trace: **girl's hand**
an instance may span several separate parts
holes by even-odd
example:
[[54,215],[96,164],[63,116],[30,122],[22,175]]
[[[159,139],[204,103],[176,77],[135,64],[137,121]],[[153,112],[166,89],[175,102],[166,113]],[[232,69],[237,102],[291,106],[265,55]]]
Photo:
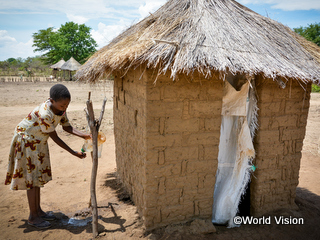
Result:
[[83,137],[85,140],[93,138],[92,137],[92,135],[90,134],[85,134]]
[[74,156],[78,157],[78,158],[82,159],[86,157],[86,153],[82,152],[80,152],[74,151]]

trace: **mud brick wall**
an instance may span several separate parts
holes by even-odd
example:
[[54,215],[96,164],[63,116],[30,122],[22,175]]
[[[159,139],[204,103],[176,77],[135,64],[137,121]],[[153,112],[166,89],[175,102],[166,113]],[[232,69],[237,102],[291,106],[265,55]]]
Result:
[[289,80],[286,85],[285,89],[280,88],[278,84],[270,79],[263,79],[261,76],[256,78],[256,91],[258,100],[259,114],[258,120],[259,124],[259,128],[256,136],[254,140],[254,145],[256,152],[255,164],[257,168],[252,178],[251,189],[251,214],[258,216],[282,208],[294,208],[296,207],[294,202],[298,183],[301,154],[306,127],[309,105],[311,88],[311,84],[305,85],[306,91],[302,88],[296,80]]
[[[135,72],[129,71],[123,79],[116,76],[114,85],[115,97],[115,106],[114,115],[117,167],[119,175],[129,190],[147,229],[151,229],[173,223],[184,222],[196,218],[211,218],[212,212],[214,186],[218,160],[218,149],[220,133],[223,86],[223,82],[214,77],[208,80],[192,77],[179,76],[179,80],[174,81],[170,78],[170,74],[159,76],[155,85],[155,70],[145,70],[136,69]],[[133,121],[136,109],[137,121]]]
[[152,228],[173,223],[188,221],[194,218],[211,218],[212,213],[213,195],[218,159],[218,149],[220,132],[223,83],[216,78],[205,80],[200,78],[180,76],[178,81],[172,81],[168,75],[159,77],[155,86],[154,84],[151,70],[144,76],[148,79],[147,90],[147,136],[146,185],[144,197],[146,204],[144,214],[146,228]]
[[144,206],[143,199],[144,190],[146,179],[145,172],[146,150],[146,106],[146,82],[139,80],[141,74],[138,70],[137,72],[129,71],[124,77],[122,73],[115,74],[114,85],[114,105],[113,109],[114,121],[115,147],[116,152],[117,174],[140,211],[141,212]]

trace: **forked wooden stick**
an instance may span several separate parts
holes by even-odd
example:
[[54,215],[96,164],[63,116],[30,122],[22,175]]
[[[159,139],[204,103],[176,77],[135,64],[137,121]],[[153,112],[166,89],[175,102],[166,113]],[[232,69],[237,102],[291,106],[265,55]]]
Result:
[[96,181],[98,165],[98,134],[99,130],[103,117],[106,103],[107,99],[105,98],[104,98],[101,111],[99,120],[95,120],[92,102],[90,98],[91,96],[91,92],[89,92],[88,99],[86,103],[87,107],[86,112],[88,124],[89,125],[92,136],[92,140],[93,152],[91,152],[92,162],[92,168],[90,188],[90,198],[92,214],[92,228],[93,238],[97,237],[98,235],[98,213],[97,209],[96,188]]

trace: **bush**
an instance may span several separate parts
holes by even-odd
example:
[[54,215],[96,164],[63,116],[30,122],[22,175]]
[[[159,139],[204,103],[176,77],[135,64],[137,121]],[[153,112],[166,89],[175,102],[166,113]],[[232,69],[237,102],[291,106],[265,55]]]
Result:
[[316,85],[317,84],[312,84],[312,92],[320,92],[320,86]]

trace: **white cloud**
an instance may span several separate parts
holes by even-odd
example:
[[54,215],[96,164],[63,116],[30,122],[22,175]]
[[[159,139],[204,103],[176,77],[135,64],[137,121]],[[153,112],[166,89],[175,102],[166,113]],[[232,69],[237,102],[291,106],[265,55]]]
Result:
[[[8,14],[12,13],[19,14],[30,14],[35,13],[42,14],[40,13],[47,14],[64,13],[71,18],[74,17],[78,20],[92,19],[113,17],[115,13],[119,14],[123,13],[124,15],[131,11],[129,8],[137,8],[137,6],[142,5],[146,0],[119,0],[115,1],[105,0],[67,0],[69,1],[62,0],[58,0],[54,1],[50,0],[18,0],[12,1],[4,0],[0,0],[0,14]],[[125,10],[121,9],[122,7],[125,7]]]
[[286,11],[303,10],[310,10],[314,9],[316,10],[320,10],[320,1],[318,0],[302,0],[304,1],[298,0],[258,0],[260,1],[254,0],[240,0],[238,1],[242,4],[270,4],[272,8],[279,9]]
[[31,57],[37,55],[33,52],[33,48],[32,46],[33,42],[32,38],[27,41],[26,43],[22,42],[18,42],[13,38],[9,36],[6,36],[12,41],[3,42],[1,37],[0,40],[0,44],[1,60],[5,60],[12,57],[14,58],[18,58],[19,57],[24,58]]
[[[18,0],[12,1],[4,0],[0,0],[0,12],[3,14],[17,13],[21,14],[26,13],[42,13],[46,14],[51,13],[64,13],[72,19],[75,18],[77,21],[84,22],[89,19],[106,18],[115,17],[115,15],[123,15],[121,16],[136,14],[140,14],[141,18],[147,16],[149,12],[152,12],[164,4],[168,0],[119,0],[115,1],[107,0],[67,0],[69,1],[61,0]],[[237,0],[243,4],[269,4],[274,8],[285,10],[301,10],[320,9],[320,0],[241,0]]]
[[[107,25],[101,22],[98,25],[98,29],[96,30],[92,30],[91,33],[92,36],[95,40],[100,48],[108,44],[111,40],[117,36],[126,29],[132,24],[132,20],[123,17],[115,24]],[[156,1],[148,0],[146,1],[135,1],[138,2],[136,3],[141,2],[140,6],[137,11],[138,12],[140,16],[140,20],[141,20],[158,9],[160,7],[167,1],[165,0],[160,0]],[[126,1],[122,1],[120,2],[124,2]]]
[[5,30],[0,30],[0,47],[2,47],[8,44],[17,42],[15,38],[10,36],[9,35],[7,31]]
[[32,48],[33,43],[33,39],[32,38],[27,42],[26,43],[20,42],[14,45],[15,48],[14,51],[16,57],[20,57],[25,58],[30,56],[34,56],[36,55],[33,51],[33,46]]
[[140,20],[141,20],[147,16],[155,11],[163,5],[165,4],[166,0],[161,0],[157,1],[147,0],[146,2],[145,0],[145,5],[140,5],[139,9],[139,13],[141,17]]
[[100,22],[98,25],[98,30],[92,30],[91,33],[92,37],[94,38],[97,43],[99,48],[100,48],[108,44],[112,39],[118,35],[124,30],[127,28],[125,23],[124,21],[120,21],[118,24],[112,25],[105,25],[105,24]]
[[67,14],[67,19],[68,17],[69,21],[72,21],[79,24],[83,24],[87,22],[89,19],[85,17],[81,16],[77,16],[72,14]]

